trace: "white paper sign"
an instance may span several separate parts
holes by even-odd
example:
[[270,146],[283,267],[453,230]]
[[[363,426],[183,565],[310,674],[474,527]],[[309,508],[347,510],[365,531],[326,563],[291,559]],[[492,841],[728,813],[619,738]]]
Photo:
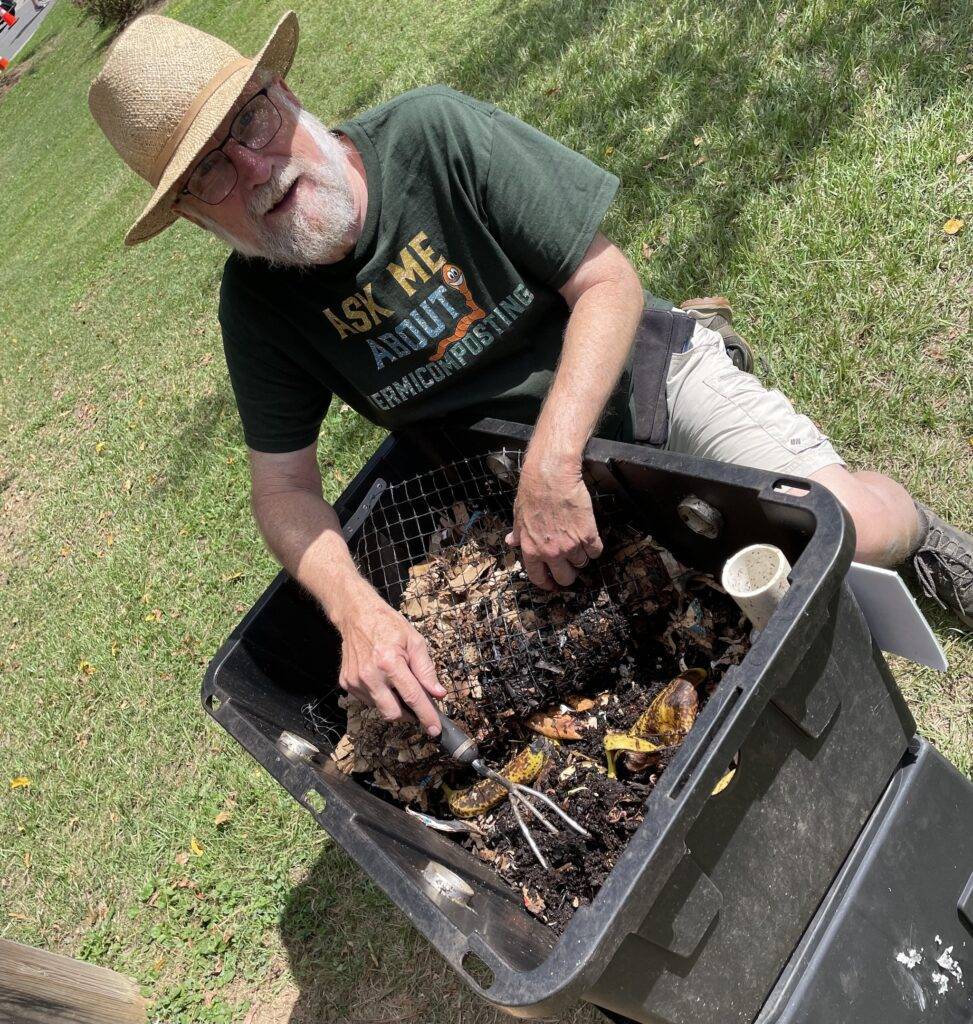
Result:
[[853,562],[847,576],[848,583],[862,611],[877,645],[885,652],[898,655],[940,671],[945,671],[948,667],[946,658],[929,625],[901,577],[895,571]]

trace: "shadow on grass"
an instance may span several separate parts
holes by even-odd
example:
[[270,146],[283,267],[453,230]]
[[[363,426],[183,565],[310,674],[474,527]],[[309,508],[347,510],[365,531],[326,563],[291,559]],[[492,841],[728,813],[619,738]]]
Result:
[[[588,38],[600,29],[605,18],[616,8],[627,6],[612,0],[565,0],[561,2],[539,1],[516,4],[496,3],[489,16],[482,19],[467,36],[467,45],[453,65],[447,64],[437,80],[484,100],[496,100],[508,93],[529,72],[556,64],[560,56],[573,41]],[[382,94],[384,80],[376,79],[363,85],[346,103],[338,120],[350,117],[374,104]],[[484,84],[489,86],[489,96],[484,91]]]
[[[885,0],[851,6],[835,4],[815,18],[802,19],[778,5],[737,0],[716,10],[704,2],[644,6],[638,16],[629,2],[571,0],[498,6],[480,33],[441,75],[450,86],[499,103],[516,93],[519,116],[561,139],[583,126],[591,135],[588,155],[618,173],[624,185],[618,204],[633,221],[660,215],[689,194],[706,215],[699,225],[686,228],[663,255],[668,293],[684,295],[711,286],[746,240],[737,218],[753,197],[771,189],[795,187],[814,152],[841,138],[871,97],[875,76],[885,75],[884,90],[891,81],[903,116],[932,102],[958,83],[959,60],[973,15],[970,0],[948,0],[907,7]],[[556,77],[563,62],[576,62],[585,40],[608,32],[584,53],[583,79],[531,94],[517,92],[524,78]],[[666,94],[667,128],[662,132],[632,136],[627,112],[652,113],[653,95]],[[669,20],[681,26],[677,34],[641,33],[617,27],[641,17],[638,25]],[[357,93],[342,113],[347,117],[376,101],[382,86],[377,80]],[[703,137],[710,159],[702,162],[692,140]],[[694,25],[716,22],[717,31],[695,32]],[[719,177],[707,173],[706,163],[720,168]]]
[[[292,891],[282,914],[280,929],[300,995],[291,1010],[288,1024],[377,1024],[414,1021],[418,1024],[505,1024],[511,1018],[481,1001],[411,926],[388,899],[364,877],[356,864],[335,846],[329,846],[313,865],[306,878]],[[591,1007],[581,1007],[553,1020],[589,1024],[606,1020]]]
[[60,33],[55,33],[35,47],[33,41],[28,42],[15,58],[16,63],[0,76],[0,101],[22,79],[27,78],[37,73],[41,68],[43,61],[56,46]]
[[238,419],[227,381],[216,393],[202,397],[197,401],[181,430],[172,437],[165,450],[168,460],[158,481],[149,492],[153,500],[161,500],[172,492],[179,493],[192,489],[192,484],[204,472],[208,460],[220,437],[228,444],[236,440],[235,434],[239,431]]
[[169,0],[115,0],[108,2],[73,1],[81,7],[83,18],[94,22],[104,33],[94,46],[95,54],[104,54],[123,30],[137,18],[145,14],[163,14]]

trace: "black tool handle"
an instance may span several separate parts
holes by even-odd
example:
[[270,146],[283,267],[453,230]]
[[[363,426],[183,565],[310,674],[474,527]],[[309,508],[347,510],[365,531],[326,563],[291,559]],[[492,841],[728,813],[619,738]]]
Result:
[[447,716],[437,707],[437,712],[442,730],[438,738],[440,745],[446,754],[459,763],[464,765],[471,766],[475,760],[479,760],[479,751],[473,738],[459,725]]

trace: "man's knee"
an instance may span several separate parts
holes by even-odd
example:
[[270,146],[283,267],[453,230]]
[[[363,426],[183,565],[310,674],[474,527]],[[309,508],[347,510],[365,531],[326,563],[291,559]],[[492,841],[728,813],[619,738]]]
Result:
[[875,565],[893,567],[902,563],[912,551],[916,537],[916,518],[911,499],[902,487],[890,479],[875,473],[852,473],[842,465],[831,465],[811,474],[811,478],[829,489],[850,515],[856,529],[856,559]]

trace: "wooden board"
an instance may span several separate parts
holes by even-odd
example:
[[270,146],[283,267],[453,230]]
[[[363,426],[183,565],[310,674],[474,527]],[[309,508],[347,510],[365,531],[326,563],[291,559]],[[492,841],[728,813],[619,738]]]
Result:
[[111,970],[6,940],[0,940],[0,1023],[5,1024],[142,1024],[146,1021],[145,1004],[134,981]]

